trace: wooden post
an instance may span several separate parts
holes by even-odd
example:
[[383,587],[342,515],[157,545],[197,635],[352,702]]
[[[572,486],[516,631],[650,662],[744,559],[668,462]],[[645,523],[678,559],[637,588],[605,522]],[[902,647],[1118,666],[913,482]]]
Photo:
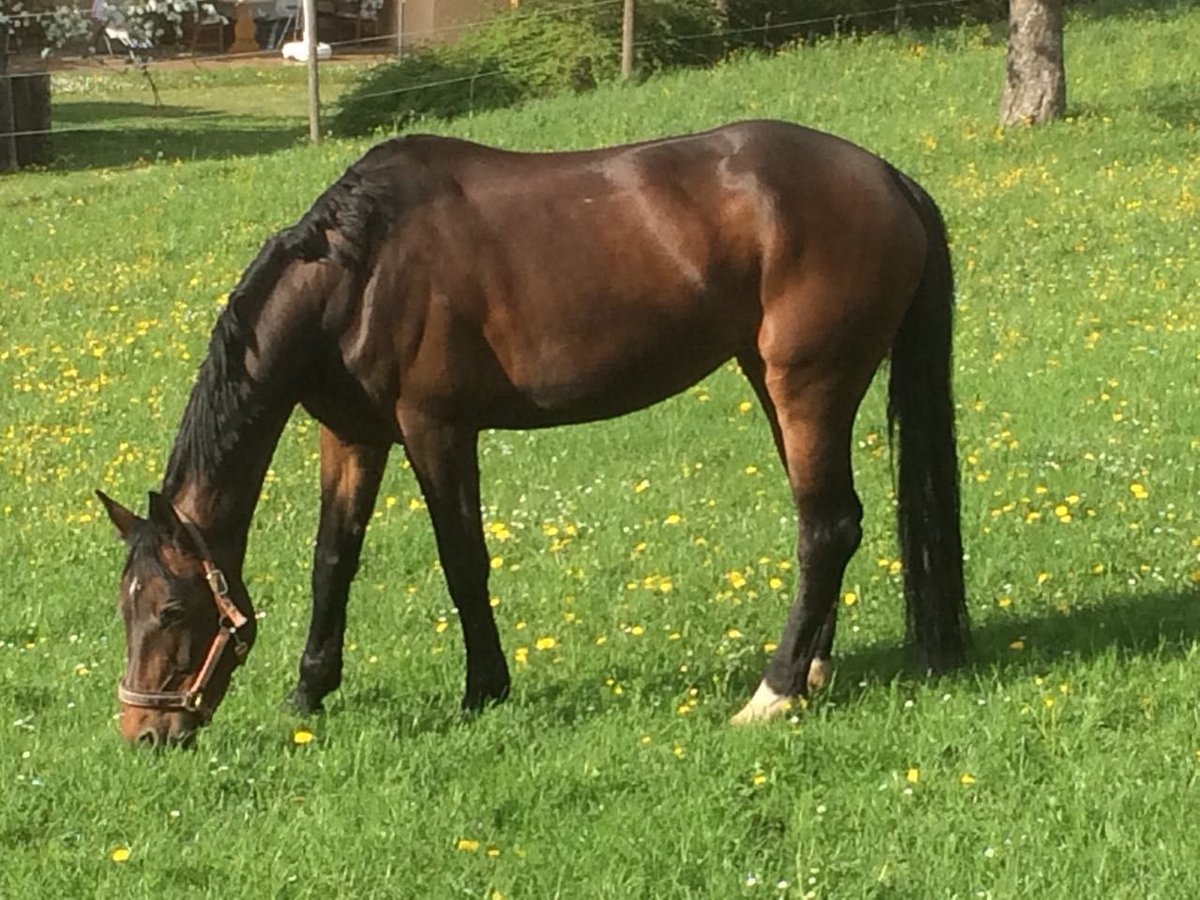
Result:
[[396,54],[397,57],[403,57],[405,49],[404,42],[405,20],[404,12],[405,10],[405,0],[395,0]]
[[622,26],[621,73],[623,81],[631,78],[633,72],[634,58],[634,36],[635,0],[624,0],[624,8]]
[[18,135],[15,139],[17,166],[49,165],[52,159],[50,127],[51,121],[51,75],[47,72],[29,73],[17,79],[4,79],[10,83],[13,129]]
[[9,28],[6,22],[0,24],[0,172],[16,171],[18,165],[15,136],[15,123],[11,87],[12,78],[7,74],[9,49]]
[[303,0],[303,11],[305,27],[304,36],[306,55],[308,94],[309,133],[310,141],[314,143],[320,143],[318,55],[316,0]]

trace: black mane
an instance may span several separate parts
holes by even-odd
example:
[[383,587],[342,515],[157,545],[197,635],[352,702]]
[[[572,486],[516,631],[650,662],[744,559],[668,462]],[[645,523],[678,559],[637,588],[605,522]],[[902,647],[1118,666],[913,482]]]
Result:
[[412,188],[423,179],[412,178],[415,159],[404,152],[412,139],[396,139],[373,147],[323,193],[297,223],[271,236],[240,278],[212,331],[209,347],[186,406],[164,477],[163,492],[172,497],[181,487],[190,472],[214,476],[223,467],[245,429],[253,424],[263,407],[264,392],[245,369],[246,354],[255,348],[255,325],[264,304],[288,267],[298,261],[326,260],[349,271],[361,287],[372,252],[412,197]]

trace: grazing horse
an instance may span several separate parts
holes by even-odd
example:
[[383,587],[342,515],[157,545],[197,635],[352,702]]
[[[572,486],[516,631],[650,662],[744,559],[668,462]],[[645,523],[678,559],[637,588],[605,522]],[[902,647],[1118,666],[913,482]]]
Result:
[[320,422],[321,502],[312,573],[313,615],[291,703],[310,712],[340,684],[348,594],[391,444],[403,445],[427,503],[450,595],[459,613],[466,653],[465,708],[504,699],[511,683],[488,593],[489,559],[482,530],[477,444],[481,429],[533,429],[630,414],[681,391],[735,358],[766,412],[798,511],[798,589],[781,638],[756,692],[734,722],[770,718],[827,677],[843,569],[860,542],[862,508],[852,482],[850,447],[854,415],[876,370],[890,352],[889,425],[899,426],[898,515],[909,629],[928,671],[961,664],[967,639],[950,366],[953,283],[944,223],[930,195],[879,157],[833,136],[779,121],[749,121],[694,134],[584,152],[516,153],[438,136],[412,135],[381,142],[356,161],[295,224],[270,238],[239,280],[216,324],[170,456],[160,493],[151,493],[146,519],[99,495],[129,550],[119,588],[128,659],[119,690],[122,734],[132,742],[185,742],[213,713],[254,640],[256,621],[242,574],[249,526],[270,457],[297,403]]

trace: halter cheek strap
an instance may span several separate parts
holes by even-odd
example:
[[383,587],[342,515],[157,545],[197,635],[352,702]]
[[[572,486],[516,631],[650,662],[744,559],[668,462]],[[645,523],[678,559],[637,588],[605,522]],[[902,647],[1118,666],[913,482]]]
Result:
[[239,634],[239,629],[247,624],[248,619],[230,599],[228,584],[224,574],[210,561],[207,547],[197,527],[181,517],[204,556],[202,563],[205,577],[218,613],[218,631],[211,641],[199,669],[186,680],[183,687],[176,691],[142,691],[128,687],[123,678],[119,683],[117,693],[120,702],[129,706],[160,710],[181,710],[198,714],[207,719],[211,717],[213,711],[204,704],[203,693],[228,645],[232,642],[237,666],[243,662],[250,646]]

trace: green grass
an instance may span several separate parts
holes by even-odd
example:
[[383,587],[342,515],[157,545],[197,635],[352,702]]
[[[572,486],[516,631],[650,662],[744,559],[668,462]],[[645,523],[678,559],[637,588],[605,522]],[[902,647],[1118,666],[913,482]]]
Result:
[[[170,67],[150,66],[149,76],[136,68],[121,65],[54,75],[52,81],[54,130],[51,170],[137,165],[164,160],[196,160],[263,154],[294,146],[308,138],[306,67],[296,64],[238,64],[208,62],[202,66],[174,63]],[[320,95],[323,103],[331,103],[352,82],[364,63],[328,63],[321,67]]]
[[140,754],[121,747],[111,720],[124,645],[113,597],[122,554],[89,491],[98,486],[131,504],[157,485],[184,400],[222,296],[269,232],[293,220],[365,144],[335,142],[254,155],[103,170],[25,174],[0,181],[0,526],[5,604],[0,647],[0,896],[795,897],[1191,897],[1200,892],[1194,796],[1199,774],[1200,391],[1196,378],[1200,323],[1200,104],[1187,50],[1200,40],[1200,13],[1073,22],[1069,32],[1070,118],[1049,128],[999,131],[994,127],[1004,50],[986,30],[841,42],[460,121],[438,129],[516,147],[571,147],[613,142],[764,115],[807,122],[865,143],[920,179],[943,204],[954,237],[960,296],[956,365],[974,663],[962,673],[929,682],[905,669],[882,392],[873,388],[857,421],[855,468],[866,511],[864,545],[848,569],[834,685],[793,721],[739,731],[723,724],[755,684],[785,616],[794,533],[787,491],[749,387],[729,369],[650,413],[573,429],[485,436],[484,499],[500,566],[491,584],[516,683],[510,703],[466,724],[456,714],[464,664],[415,481],[395,453],[352,602],[346,679],[305,747],[291,742],[298,720],[279,710],[306,630],[308,553],[316,518],[315,428],[299,416],[285,433],[253,528],[247,569],[263,620],[258,646],[196,753]]

